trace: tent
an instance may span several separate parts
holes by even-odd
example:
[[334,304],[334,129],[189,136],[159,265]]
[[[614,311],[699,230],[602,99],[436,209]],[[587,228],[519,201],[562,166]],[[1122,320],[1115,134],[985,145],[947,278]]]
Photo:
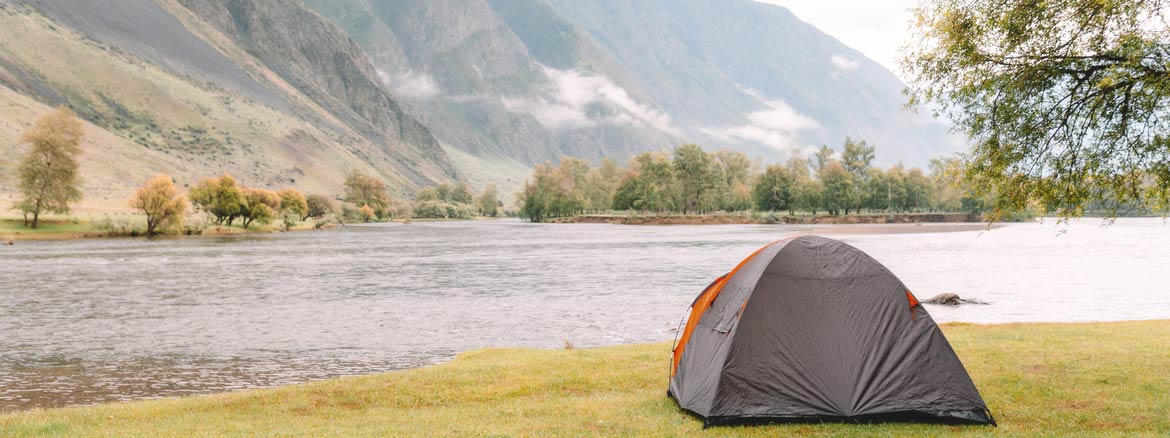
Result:
[[994,420],[968,374],[935,322],[905,285],[876,260],[846,243],[822,237],[802,236],[778,241],[761,248],[724,276],[717,279],[696,298],[674,350],[668,394],[680,407],[704,419],[704,426],[764,422],[841,422],[917,421],[995,425]]

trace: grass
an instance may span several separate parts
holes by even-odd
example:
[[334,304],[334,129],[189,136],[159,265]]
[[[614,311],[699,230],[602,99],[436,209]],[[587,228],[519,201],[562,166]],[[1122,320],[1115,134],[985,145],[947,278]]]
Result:
[[[26,227],[22,218],[18,216],[12,217],[0,216],[0,244],[13,240],[17,241],[28,240],[58,240],[84,238],[129,237],[143,237],[145,233],[145,216],[140,214],[99,215],[90,213],[71,217],[63,217],[56,215],[41,218],[36,229]],[[278,219],[266,225],[255,224],[246,230],[237,223],[230,227],[211,224],[197,233],[204,235],[216,235],[235,234],[253,232],[265,233],[280,231],[281,225]],[[314,229],[314,221],[310,220],[298,223],[290,229],[296,231]],[[111,223],[104,227],[98,224],[104,221]]]
[[997,419],[1000,427],[911,424],[846,425],[842,424],[780,425],[702,429],[699,420],[681,412],[665,395],[669,344],[663,343],[568,350],[488,349],[463,353],[450,363],[414,370],[226,394],[0,414],[0,436],[643,436],[766,437],[795,434],[815,436],[1167,436],[1170,432],[1170,326],[1169,320],[1113,323],[973,325],[954,323],[943,328]]

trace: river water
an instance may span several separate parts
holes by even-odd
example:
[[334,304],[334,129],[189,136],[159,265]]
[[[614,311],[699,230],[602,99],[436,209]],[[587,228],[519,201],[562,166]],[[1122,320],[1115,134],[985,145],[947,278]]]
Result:
[[986,301],[988,306],[927,307],[936,320],[987,323],[1018,321],[1087,321],[1170,318],[1170,226],[1159,219],[1123,219],[1105,228],[1099,220],[1013,224],[988,231],[917,233],[933,226],[851,226],[818,228],[776,225],[683,226],[549,225],[506,220],[353,226],[316,232],[149,240],[122,239],[28,242],[0,248],[0,410],[174,396],[288,384],[331,377],[408,368],[444,361],[461,351],[490,346],[561,348],[566,340],[580,347],[672,339],[688,304],[701,289],[763,244],[801,231],[837,237],[864,250],[889,267],[921,299],[946,291]]

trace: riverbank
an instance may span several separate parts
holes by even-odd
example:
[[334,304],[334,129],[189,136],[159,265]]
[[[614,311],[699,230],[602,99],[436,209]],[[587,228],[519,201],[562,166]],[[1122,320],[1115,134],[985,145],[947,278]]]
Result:
[[292,386],[217,395],[0,414],[0,435],[9,436],[491,436],[780,436],[792,434],[824,436],[1134,436],[1162,436],[1170,429],[1170,337],[1170,320],[1137,322],[991,325],[947,324],[942,327],[999,422],[999,427],[904,424],[858,425],[776,425],[755,427],[702,429],[699,420],[680,411],[664,394],[670,345],[663,343],[568,350],[490,349],[462,353],[451,363],[407,371],[331,380]]
[[754,213],[743,213],[683,214],[593,214],[550,219],[546,222],[555,223],[599,223],[629,225],[693,225],[736,224],[779,224],[824,225],[888,224],[947,223],[972,223],[987,222],[981,213],[928,213],[882,214],[820,215],[786,215],[778,213]]
[[[42,219],[38,227],[34,229],[25,226],[21,218],[0,218],[0,245],[11,244],[21,241],[67,240],[93,238],[124,238],[145,236],[145,217],[140,215],[123,215],[117,217],[119,221],[112,225],[103,223],[92,218]],[[251,233],[269,233],[285,231],[305,231],[317,228],[312,221],[299,222],[288,230],[283,230],[277,224],[255,225],[247,229],[237,225],[231,226],[211,225],[187,232],[163,234],[162,237],[183,235],[198,236],[216,236]],[[332,223],[321,228],[333,227]]]

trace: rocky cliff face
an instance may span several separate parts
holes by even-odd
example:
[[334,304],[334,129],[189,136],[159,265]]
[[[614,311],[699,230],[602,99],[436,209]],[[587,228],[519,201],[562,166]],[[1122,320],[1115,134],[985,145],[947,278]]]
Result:
[[[443,142],[480,156],[501,156],[530,164],[559,157],[564,154],[592,157],[621,155],[667,147],[682,140],[670,133],[647,125],[628,107],[653,106],[637,100],[642,96],[613,85],[611,79],[602,72],[585,68],[581,51],[554,59],[555,46],[569,47],[561,41],[540,47],[537,56],[515,31],[521,24],[529,25],[523,31],[534,38],[545,26],[559,26],[563,32],[572,28],[545,4],[537,1],[528,5],[539,7],[535,15],[520,15],[521,3],[507,3],[509,15],[496,14],[495,4],[480,0],[406,0],[384,1],[346,0],[309,0],[306,4],[341,25],[369,53],[392,92],[403,99],[405,107],[425,121]],[[628,102],[617,102],[604,94],[620,92]]]
[[[270,1],[180,1],[122,0],[111,2],[42,1],[1,3],[5,25],[0,27],[0,84],[17,93],[6,97],[11,105],[68,105],[94,125],[105,139],[103,156],[87,154],[88,191],[120,194],[158,170],[176,174],[181,182],[228,171],[242,178],[247,184],[277,187],[290,185],[327,193],[338,193],[344,172],[355,167],[381,174],[401,191],[461,177],[429,129],[401,108],[382,83],[364,52],[337,26],[297,3]],[[107,165],[110,155],[151,157],[150,162],[138,163],[127,173]],[[17,116],[0,134],[14,139],[35,114]],[[2,140],[5,148],[16,152],[15,141]]]
[[[180,0],[187,6],[232,38],[249,53],[311,100],[381,147],[391,160],[397,164],[396,169],[418,184],[436,180],[455,179],[457,174],[428,128],[407,114],[380,84],[376,72],[363,51],[339,29],[311,11],[276,0]],[[437,172],[427,171],[432,165]]]

